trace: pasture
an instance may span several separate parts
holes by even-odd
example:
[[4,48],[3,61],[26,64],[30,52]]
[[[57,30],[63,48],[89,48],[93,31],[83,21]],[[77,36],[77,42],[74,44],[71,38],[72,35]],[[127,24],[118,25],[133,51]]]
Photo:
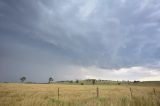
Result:
[[[160,106],[160,86],[158,85],[152,85],[148,86],[144,85],[79,85],[59,84],[30,84],[10,83],[0,83],[0,106]],[[58,91],[59,88],[59,93]]]

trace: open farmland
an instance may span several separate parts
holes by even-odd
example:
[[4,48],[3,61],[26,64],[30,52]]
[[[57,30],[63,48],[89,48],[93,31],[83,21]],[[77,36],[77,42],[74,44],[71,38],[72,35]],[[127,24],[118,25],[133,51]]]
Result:
[[[160,86],[158,85],[147,86],[145,85],[76,85],[56,84],[28,84],[8,83],[1,83],[0,86],[0,106],[160,106]],[[59,89],[59,95],[58,92],[58,87]],[[97,92],[97,88],[98,86],[98,90]]]

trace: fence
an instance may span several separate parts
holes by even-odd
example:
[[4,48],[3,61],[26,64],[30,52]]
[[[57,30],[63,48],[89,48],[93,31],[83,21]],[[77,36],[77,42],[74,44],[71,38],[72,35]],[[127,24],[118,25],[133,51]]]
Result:
[[[99,98],[100,96],[100,92],[99,94],[100,89],[97,87],[95,91],[96,91],[96,97]],[[130,86],[129,90],[130,92],[130,98],[134,97],[133,96],[133,90]],[[58,88],[57,93],[58,101],[60,97],[60,88]],[[156,95],[156,91],[154,87],[153,90],[153,94]]]

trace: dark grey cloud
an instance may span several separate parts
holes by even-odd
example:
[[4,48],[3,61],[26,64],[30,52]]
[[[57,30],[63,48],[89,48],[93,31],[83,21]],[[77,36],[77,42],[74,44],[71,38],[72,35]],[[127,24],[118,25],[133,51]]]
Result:
[[[82,72],[81,67],[90,67],[95,66],[101,69],[106,69],[106,73],[110,70],[134,67],[147,67],[150,69],[159,69],[160,55],[160,45],[159,41],[160,37],[160,17],[159,13],[160,5],[159,0],[117,0],[81,0],[77,1],[73,0],[62,1],[54,0],[47,1],[43,0],[18,0],[14,1],[8,0],[0,0],[0,60],[1,66],[0,70],[2,76],[0,80],[5,81],[10,80],[16,81],[19,76],[24,75],[30,76],[30,80],[41,81],[45,81],[46,78],[52,74],[56,74],[57,80],[64,79],[84,78]],[[39,76],[43,79],[38,80]]]

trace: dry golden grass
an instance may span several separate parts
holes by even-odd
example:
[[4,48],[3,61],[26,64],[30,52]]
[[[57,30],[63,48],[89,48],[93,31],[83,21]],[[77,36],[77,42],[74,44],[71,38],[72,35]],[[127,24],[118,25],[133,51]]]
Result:
[[[160,86],[137,86],[121,85],[72,85],[52,84],[26,84],[6,83],[1,83],[0,86],[0,106],[160,106]],[[96,90],[97,86],[98,86],[99,90],[99,96],[97,99],[96,94]],[[131,98],[130,93],[130,87],[131,87],[133,91],[133,95]],[[58,87],[60,90],[60,96],[58,100],[58,97]],[[155,88],[156,92],[154,95],[153,88]]]

